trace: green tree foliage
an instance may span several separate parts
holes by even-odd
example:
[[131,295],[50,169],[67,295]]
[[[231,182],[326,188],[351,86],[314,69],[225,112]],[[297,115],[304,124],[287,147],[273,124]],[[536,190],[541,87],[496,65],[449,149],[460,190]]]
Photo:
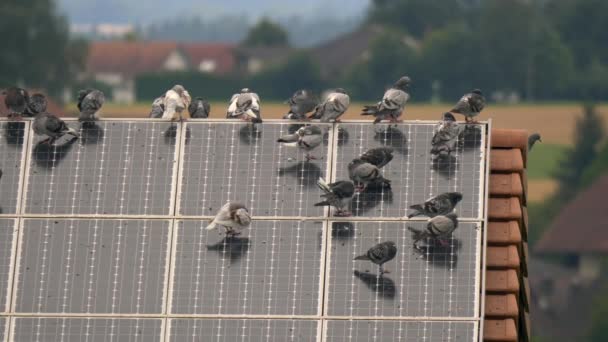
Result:
[[262,18],[257,24],[250,29],[247,36],[243,42],[243,45],[252,47],[261,46],[287,46],[289,45],[287,32],[280,26],[267,18]]
[[557,29],[562,38],[570,48],[574,55],[576,62],[579,67],[583,67],[588,65],[595,60],[605,65],[608,65],[608,22],[607,18],[608,8],[608,2],[604,0],[552,0],[548,2],[547,11],[551,20]]
[[461,1],[455,0],[374,0],[369,16],[370,21],[379,24],[393,26],[408,32],[417,38],[423,38],[425,34],[433,30],[441,28],[452,21],[464,14],[464,8]]
[[601,342],[608,341],[608,319],[607,321],[608,313],[608,289],[604,287],[603,291],[599,291],[596,300],[594,300],[591,322],[591,328],[588,337],[588,342]]
[[57,95],[73,80],[77,72],[83,68],[87,50],[85,41],[76,41],[70,40],[68,26],[65,18],[59,15],[55,7],[55,2],[50,0],[33,0],[29,1],[9,0],[3,0],[0,4],[0,35],[2,39],[2,53],[0,53],[0,87],[17,84],[29,87],[40,87],[45,88],[52,94]]
[[404,75],[409,75],[416,83],[417,52],[408,47],[404,40],[402,34],[394,33],[386,33],[375,40],[371,43],[369,58],[355,65],[347,72],[343,83],[348,85],[347,91],[355,98],[365,100],[376,100],[381,97],[384,89],[390,86],[400,77]]

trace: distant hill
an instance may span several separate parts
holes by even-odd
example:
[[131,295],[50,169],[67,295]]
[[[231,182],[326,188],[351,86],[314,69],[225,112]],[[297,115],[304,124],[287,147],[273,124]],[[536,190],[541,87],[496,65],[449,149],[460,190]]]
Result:
[[360,15],[368,5],[370,0],[273,0],[176,0],[172,1],[160,0],[148,0],[144,2],[135,0],[57,0],[61,11],[67,15],[71,22],[78,24],[113,23],[131,23],[144,25],[176,17],[181,14],[198,15],[204,18],[212,18],[224,15],[238,16],[243,15],[254,20],[265,14],[274,18],[297,16],[301,18],[318,17],[336,18],[341,19]]

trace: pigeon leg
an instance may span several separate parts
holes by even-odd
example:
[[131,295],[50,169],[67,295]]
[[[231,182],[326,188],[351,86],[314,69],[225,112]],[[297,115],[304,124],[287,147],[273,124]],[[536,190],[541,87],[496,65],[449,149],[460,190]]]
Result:
[[442,247],[447,247],[449,246],[449,242],[447,240],[443,239],[438,239],[439,242]]
[[336,209],[336,211],[335,216],[339,217],[343,217],[350,216],[352,215],[350,211],[342,209]]
[[379,264],[380,276],[383,276],[381,275],[386,274],[390,273],[390,270],[384,269],[384,267],[382,263],[380,266]]
[[52,138],[51,137],[47,137],[49,138],[43,140],[38,143],[41,144],[45,144],[50,145],[50,143]]
[[307,153],[305,157],[306,161],[309,162],[311,160],[317,160],[318,158],[314,156]]

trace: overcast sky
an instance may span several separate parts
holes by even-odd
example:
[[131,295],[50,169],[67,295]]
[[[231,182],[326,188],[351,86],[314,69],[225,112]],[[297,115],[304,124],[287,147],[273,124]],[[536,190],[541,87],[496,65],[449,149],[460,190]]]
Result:
[[79,24],[98,23],[135,23],[144,24],[174,18],[180,15],[211,17],[228,14],[243,14],[254,19],[264,15],[274,17],[300,15],[298,16],[350,17],[360,15],[368,5],[371,0],[173,0],[169,1],[164,0],[58,0],[61,11],[67,15],[71,22]]

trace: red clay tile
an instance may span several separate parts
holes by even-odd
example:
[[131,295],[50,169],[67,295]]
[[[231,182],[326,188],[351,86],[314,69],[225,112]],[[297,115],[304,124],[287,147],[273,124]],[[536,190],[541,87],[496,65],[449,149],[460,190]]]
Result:
[[488,215],[488,219],[493,220],[514,220],[521,221],[522,217],[522,211],[520,202],[517,197],[511,197],[507,198],[490,198],[489,201]]
[[487,255],[486,262],[488,268],[499,269],[504,269],[506,268],[519,270],[520,266],[520,259],[518,251],[517,246],[513,245],[507,246],[489,246],[487,249]]
[[519,308],[517,298],[514,294],[506,294],[504,295],[486,295],[485,308],[485,315],[490,317],[494,317],[509,318],[517,319],[519,312]]
[[486,292],[497,292],[518,294],[520,290],[519,278],[516,271],[507,269],[508,270],[488,270],[486,273]]
[[522,150],[527,150],[528,132],[524,130],[508,129],[503,129],[493,128],[491,134],[491,146],[494,148],[517,148]]
[[484,333],[483,340],[490,342],[516,342],[518,339],[517,328],[514,319],[484,319]]
[[516,196],[522,199],[524,194],[521,177],[519,173],[512,173],[508,174],[491,174],[489,182],[489,192],[491,196]]
[[502,245],[517,244],[521,243],[522,239],[520,230],[519,225],[517,221],[490,221],[488,224],[487,235],[488,233],[488,244],[497,245]]
[[517,149],[492,149],[490,159],[490,168],[492,172],[516,172],[521,173],[524,169],[524,165],[523,158],[521,150]]

